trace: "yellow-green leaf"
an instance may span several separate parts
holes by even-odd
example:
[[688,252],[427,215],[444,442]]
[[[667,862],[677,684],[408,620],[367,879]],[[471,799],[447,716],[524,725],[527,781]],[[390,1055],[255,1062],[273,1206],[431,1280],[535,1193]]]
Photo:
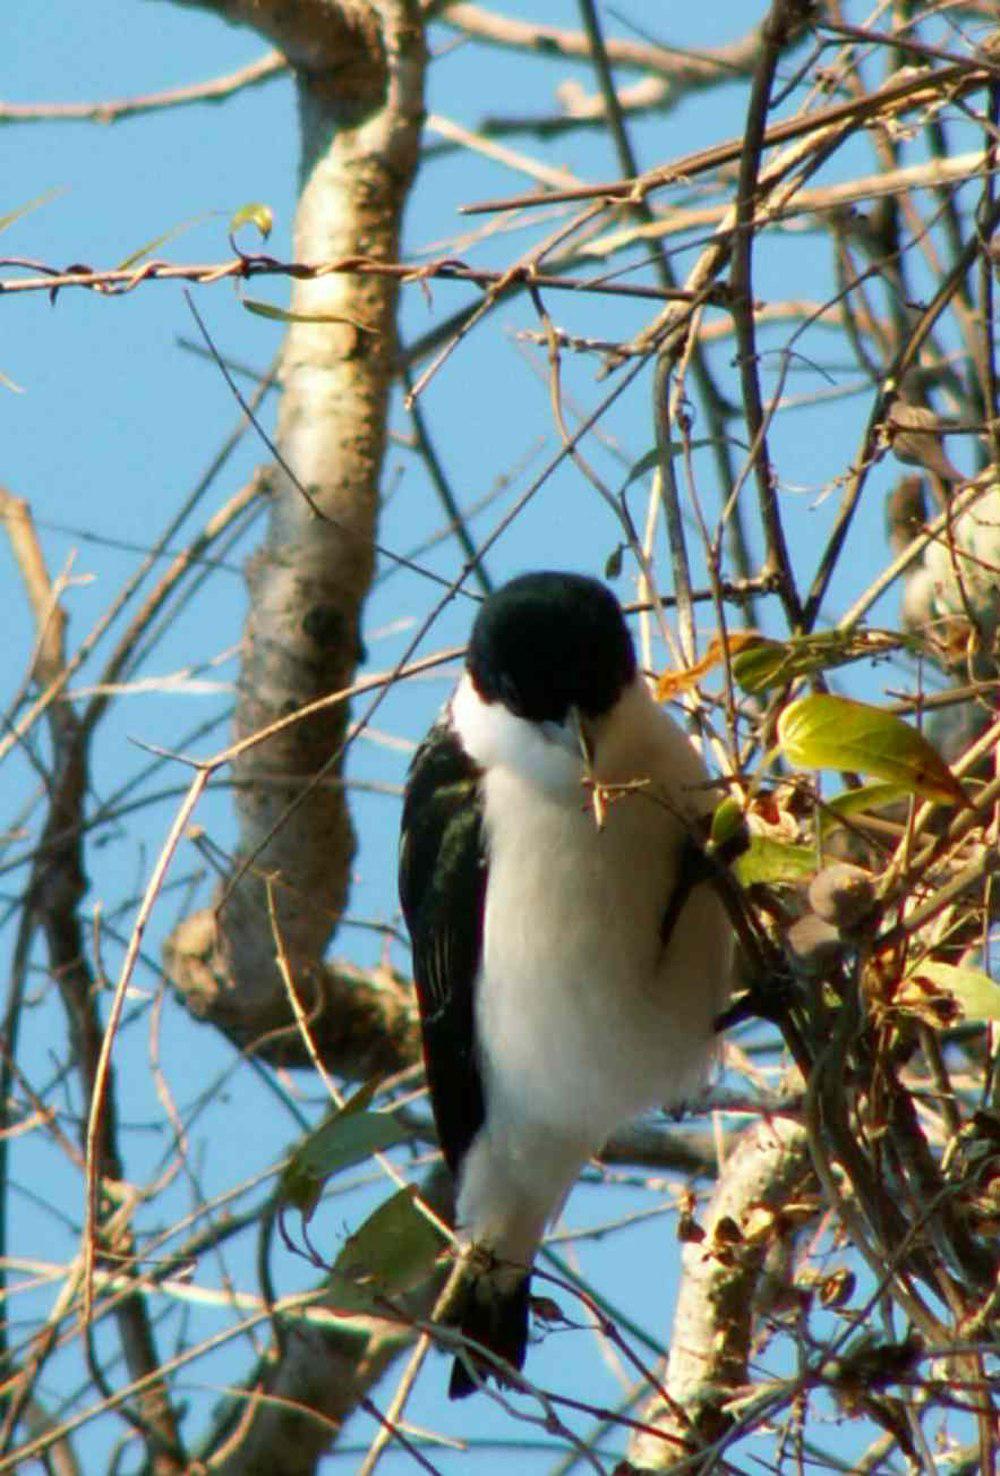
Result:
[[380,1206],[345,1243],[334,1265],[330,1283],[331,1299],[337,1309],[349,1311],[376,1311],[383,1299],[396,1297],[417,1285],[429,1275],[446,1243],[440,1232],[417,1204],[415,1186],[407,1186]]
[[870,815],[906,799],[911,791],[901,784],[885,782],[874,782],[864,784],[834,796],[824,803],[818,814],[819,833],[822,837],[830,830],[856,816]]
[[343,314],[316,312],[305,312],[286,309],[262,301],[244,297],[241,301],[243,306],[252,313],[271,320],[282,322],[321,323],[338,323],[347,324],[362,332],[374,334],[376,330],[358,320]]
[[756,884],[772,884],[797,881],[813,873],[818,866],[814,848],[780,841],[752,833],[748,850],[735,861],[733,869],[740,883],[745,886]]
[[[900,1003],[900,992],[905,1006],[907,988],[926,986],[928,981],[933,989],[950,997],[958,1007],[961,1018],[979,1021],[1000,1021],[1000,985],[979,969],[933,961],[921,962],[903,981],[895,1002]],[[945,1016],[941,1023],[953,1023]]]
[[233,235],[245,225],[250,224],[254,225],[265,240],[270,235],[273,224],[273,212],[268,205],[258,202],[250,202],[236,211],[230,220],[230,234]]
[[908,787],[900,783],[884,782],[875,782],[844,791],[828,800],[823,808],[840,818],[847,818],[855,815],[869,813],[882,809],[903,799],[909,792]]
[[855,771],[903,786],[906,790],[938,803],[967,805],[964,791],[934,747],[919,732],[894,715],[873,706],[829,694],[813,694],[787,705],[777,722],[778,743],[790,763],[798,767]]

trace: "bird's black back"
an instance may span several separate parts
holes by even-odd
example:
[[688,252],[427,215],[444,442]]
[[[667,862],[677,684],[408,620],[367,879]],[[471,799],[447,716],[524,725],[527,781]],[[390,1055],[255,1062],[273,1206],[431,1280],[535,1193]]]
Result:
[[432,729],[414,757],[404,798],[399,870],[400,897],[412,944],[414,975],[420,1009],[425,1066],[439,1139],[446,1162],[454,1174],[484,1119],[483,1091],[474,1039],[474,988],[480,962],[487,873],[478,768],[466,754],[449,724],[443,720]]

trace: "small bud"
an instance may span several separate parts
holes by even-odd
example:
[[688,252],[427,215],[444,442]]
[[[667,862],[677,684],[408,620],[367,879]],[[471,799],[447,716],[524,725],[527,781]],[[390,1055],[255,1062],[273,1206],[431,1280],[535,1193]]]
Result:
[[701,1243],[705,1238],[705,1231],[697,1221],[692,1214],[682,1214],[678,1217],[677,1226],[677,1240],[683,1244],[694,1244]]
[[532,1313],[537,1319],[550,1325],[566,1324],[566,1318],[557,1302],[549,1297],[532,1295],[531,1300],[531,1307]]
[[828,1309],[837,1309],[847,1304],[853,1295],[856,1285],[856,1278],[853,1272],[845,1268],[839,1268],[823,1279],[819,1284],[819,1296],[821,1304]]
[[742,1244],[744,1239],[743,1232],[735,1219],[728,1215],[721,1215],[712,1229],[712,1250],[719,1250],[725,1247]]

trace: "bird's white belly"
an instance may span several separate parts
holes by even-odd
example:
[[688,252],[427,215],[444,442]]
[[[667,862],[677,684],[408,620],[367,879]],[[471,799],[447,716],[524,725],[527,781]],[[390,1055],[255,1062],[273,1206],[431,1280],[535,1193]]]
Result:
[[671,893],[682,831],[680,822],[647,795],[635,793],[614,801],[604,829],[599,832],[581,794],[578,802],[544,795],[507,771],[486,779],[486,809],[490,867],[482,968],[477,995],[478,1039],[485,1043],[483,1067],[491,1134],[508,1139],[508,1150],[518,1157],[518,1141],[537,1128],[578,1144],[583,1156],[596,1150],[619,1123],[652,1106],[677,1104],[700,1086],[713,1044],[713,1022],[728,993],[730,938],[721,905],[710,886],[699,884],[685,906],[665,948],[659,928]]

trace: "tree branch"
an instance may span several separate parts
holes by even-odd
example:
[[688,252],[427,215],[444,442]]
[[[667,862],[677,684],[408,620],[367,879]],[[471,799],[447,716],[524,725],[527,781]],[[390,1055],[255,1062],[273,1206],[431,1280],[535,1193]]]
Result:
[[666,1471],[680,1457],[721,1435],[731,1421],[725,1405],[749,1380],[748,1363],[758,1290],[769,1249],[790,1231],[781,1214],[794,1193],[812,1184],[807,1134],[802,1126],[787,1119],[771,1118],[747,1130],[726,1163],[701,1224],[703,1237],[689,1240],[684,1249],[681,1282],[670,1341],[663,1397],[658,1394],[644,1414],[644,1422],[656,1426],[660,1435],[638,1434],[629,1453],[633,1467]]
[[[47,707],[53,753],[46,820],[25,898],[25,929],[41,929],[47,945],[49,971],[59,991],[67,1023],[72,1065],[79,1075],[85,1108],[83,1122],[99,1090],[97,1071],[102,1035],[97,983],[88,960],[79,910],[86,887],[82,841],[88,762],[86,735],[71,703],[62,700]],[[115,1316],[125,1364],[132,1379],[145,1381],[129,1419],[145,1439],[152,1476],[178,1476],[185,1466],[177,1419],[160,1366],[152,1320],[144,1297],[134,1292],[120,1300]],[[39,630],[33,672],[40,687],[56,680],[65,666],[63,642],[65,616],[49,578],[27,503],[0,488],[0,506]],[[125,1265],[131,1264],[136,1247],[129,1212],[133,1198],[125,1181],[125,1168],[119,1147],[114,1080],[110,1073],[105,1079],[101,1128],[94,1153],[97,1184],[108,1193],[102,1205],[98,1253],[106,1252]],[[20,1421],[32,1405],[35,1380],[52,1348],[51,1328],[46,1328],[34,1341],[20,1371],[7,1384],[1,1445],[8,1449]],[[12,1041],[4,1040],[4,1055],[13,1058]],[[103,1381],[94,1363],[95,1383]]]

